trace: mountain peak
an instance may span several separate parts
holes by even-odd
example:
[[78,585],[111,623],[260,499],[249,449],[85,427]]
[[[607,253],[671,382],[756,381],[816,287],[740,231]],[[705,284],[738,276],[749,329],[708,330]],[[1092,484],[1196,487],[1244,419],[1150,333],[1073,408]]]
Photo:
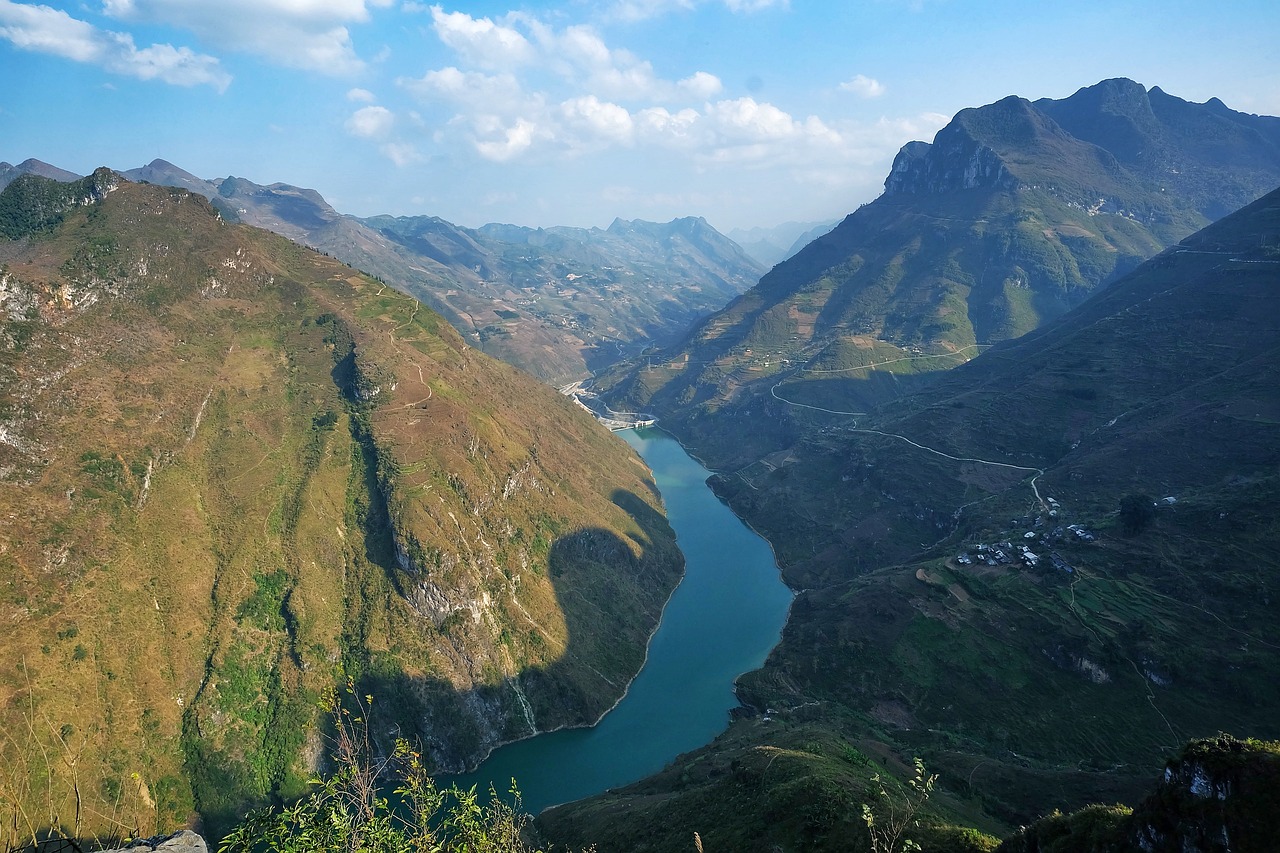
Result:
[[920,195],[941,194],[984,187],[1013,188],[1018,183],[988,141],[1002,133],[996,127],[1023,128],[1016,135],[1032,133],[1027,120],[1025,101],[1012,96],[990,106],[963,110],[935,136],[934,143],[912,142],[904,146],[896,157],[885,183],[885,195]]

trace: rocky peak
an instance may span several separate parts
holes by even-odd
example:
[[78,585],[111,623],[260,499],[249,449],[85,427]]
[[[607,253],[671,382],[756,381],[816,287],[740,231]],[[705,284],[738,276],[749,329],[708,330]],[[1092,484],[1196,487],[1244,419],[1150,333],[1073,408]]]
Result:
[[975,138],[961,118],[963,113],[937,134],[932,144],[917,141],[906,144],[896,157],[885,183],[885,195],[924,195],[948,193],[984,187],[1014,188],[1018,183],[994,149]]

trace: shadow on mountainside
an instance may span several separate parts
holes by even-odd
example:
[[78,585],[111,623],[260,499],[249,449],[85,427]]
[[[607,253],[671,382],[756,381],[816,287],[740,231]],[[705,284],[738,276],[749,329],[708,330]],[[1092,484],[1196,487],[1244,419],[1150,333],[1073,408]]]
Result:
[[[420,741],[440,772],[459,772],[496,746],[548,730],[592,725],[616,702],[644,663],[648,639],[656,628],[665,602],[679,579],[684,561],[677,548],[653,544],[673,541],[664,517],[630,491],[617,491],[612,498],[640,527],[629,541],[608,530],[591,526],[560,536],[550,546],[546,563],[556,602],[564,621],[564,645],[559,649],[550,646],[555,640],[535,621],[517,618],[500,628],[471,613],[443,620],[441,636],[467,664],[475,687],[459,691],[452,682],[428,670],[413,674],[373,658],[357,689],[375,698],[375,728],[381,736],[402,736]],[[401,594],[412,586],[414,578],[374,549],[377,564],[386,571]],[[548,663],[525,667],[515,676],[503,672],[512,654],[527,653],[543,651]]]

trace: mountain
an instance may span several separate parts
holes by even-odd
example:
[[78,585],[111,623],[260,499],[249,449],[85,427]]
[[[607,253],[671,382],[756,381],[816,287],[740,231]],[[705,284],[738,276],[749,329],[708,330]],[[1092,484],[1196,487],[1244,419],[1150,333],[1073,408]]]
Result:
[[789,222],[770,228],[732,229],[727,236],[761,264],[770,267],[791,257],[809,243],[830,231],[839,221],[822,222]]
[[478,229],[461,228],[435,216],[354,218],[336,212],[317,192],[279,183],[264,186],[236,177],[206,182],[160,159],[144,167],[122,173],[129,179],[186,188],[206,196],[228,219],[254,224],[330,254],[411,294],[444,315],[473,345],[552,383],[581,378],[594,368],[656,342],[670,343],[698,320],[750,287],[764,270],[735,244],[699,218],[678,219],[666,224],[618,220],[607,229],[556,228],[536,229],[494,224]]
[[468,346],[442,318],[415,300],[324,255],[262,230],[226,221],[205,198],[186,189],[131,183],[103,168],[84,180],[63,184],[24,174],[0,193],[0,534],[0,625],[0,845],[19,845],[47,830],[78,836],[127,830],[144,836],[200,820],[215,837],[250,806],[297,796],[325,761],[325,726],[348,695],[371,695],[377,709],[376,748],[386,750],[397,735],[420,740],[426,759],[438,770],[472,765],[497,744],[547,729],[590,724],[611,707],[644,661],[646,643],[683,566],[652,479],[633,453],[561,394]]
[[465,290],[460,286],[444,293],[444,301],[461,319],[461,329],[473,329],[485,350],[547,379],[580,378],[588,371],[656,342],[676,340],[690,325],[723,305],[754,283],[762,269],[740,249],[699,217],[687,217],[664,224],[616,219],[607,229],[558,227],[536,229],[494,223],[478,229],[460,228],[435,217],[375,217],[361,221],[411,256],[428,258],[471,278]]
[[69,182],[79,180],[81,176],[71,173],[35,159],[28,159],[15,166],[5,162],[0,162],[0,190],[4,189],[8,184],[21,175],[30,174],[48,178],[63,182]]
[[1127,80],[1108,80],[1059,102],[1008,97],[992,105],[961,111],[930,143],[909,142],[896,157],[882,196],[849,215],[840,225],[764,276],[756,287],[698,325],[681,344],[609,374],[600,385],[618,410],[650,410],[715,466],[737,469],[787,445],[799,428],[773,389],[795,402],[843,412],[863,412],[918,385],[918,375],[957,365],[994,343],[1017,337],[1064,313],[1173,242],[1280,185],[1280,119],[1236,113],[1215,102],[1194,105]]
[[1280,629],[1272,617],[1280,576],[1280,335],[1275,308],[1280,286],[1280,194],[1279,189],[1159,254],[1070,312],[941,375],[932,383],[855,418],[793,405],[797,439],[759,462],[713,476],[715,491],[774,546],[786,582],[798,591],[783,638],[762,669],[739,678],[738,693],[748,709],[713,745],[684,756],[653,780],[550,812],[540,819],[554,840],[572,844],[610,830],[619,848],[680,849],[695,830],[710,849],[761,849],[799,837],[815,849],[847,849],[875,771],[908,776],[914,755],[940,776],[936,818],[1001,835],[1053,810],[1141,799],[1164,759],[1188,739],[1230,730],[1272,740],[1280,734]]
[[1179,853],[1190,850],[1234,850],[1267,851],[1280,849],[1280,823],[1274,818],[1280,805],[1280,743],[1236,739],[1228,735],[1191,742],[1166,767],[1154,793],[1135,808],[1120,806],[1096,806],[1067,815],[1056,815],[1039,820],[1002,844],[996,853]]

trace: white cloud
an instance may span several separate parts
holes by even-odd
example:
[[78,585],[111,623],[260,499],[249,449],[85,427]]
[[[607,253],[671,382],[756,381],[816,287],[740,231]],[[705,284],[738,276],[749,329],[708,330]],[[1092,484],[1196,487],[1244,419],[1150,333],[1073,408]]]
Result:
[[345,124],[347,131],[353,135],[359,137],[372,139],[383,138],[387,136],[393,128],[395,121],[394,114],[385,107],[377,106],[368,106],[358,110],[349,117]]
[[548,63],[564,77],[591,93],[627,100],[668,102],[690,97],[706,98],[718,93],[723,86],[718,78],[708,72],[700,71],[678,83],[664,80],[657,76],[650,62],[640,59],[629,51],[610,48],[590,26],[574,25],[559,31],[531,21],[534,36]]
[[512,125],[504,126],[494,117],[486,117],[487,120],[481,120],[479,129],[482,133],[486,133],[492,138],[476,141],[475,146],[477,150],[484,158],[499,162],[506,162],[531,147],[539,130],[535,123],[524,118],[518,118]]
[[120,20],[173,25],[189,30],[204,42],[219,48],[254,53],[280,64],[338,75],[354,73],[365,66],[355,53],[346,24],[365,23],[370,17],[368,8],[388,5],[387,0],[104,0],[104,11]]
[[563,102],[560,106],[560,112],[566,126],[590,138],[620,143],[630,143],[633,131],[633,120],[628,111],[617,104],[601,101],[592,94]]
[[167,44],[155,44],[141,49],[137,48],[131,34],[106,31],[47,6],[14,3],[9,0],[0,0],[0,37],[22,49],[55,55],[75,61],[97,65],[112,73],[184,86],[211,85],[223,92],[231,81],[230,75],[223,71],[216,57],[196,53],[186,47],[177,47]]
[[879,81],[861,74],[858,74],[850,80],[840,84],[839,88],[844,91],[851,92],[861,97],[870,99],[879,97],[885,93],[886,89]]
[[[779,105],[749,97],[723,97],[724,83],[709,71],[697,71],[681,79],[663,78],[646,59],[608,44],[597,30],[587,25],[557,26],[522,11],[491,19],[446,12],[438,5],[430,7],[436,34],[456,54],[455,64],[396,82],[420,100],[433,128],[422,137],[443,148],[467,148],[483,159],[498,162],[528,160],[553,164],[560,158],[640,148],[643,162],[670,162],[672,167],[724,173],[730,168],[789,175],[797,183],[828,186],[848,181],[849,168],[884,161],[907,139],[919,136],[914,127],[937,128],[930,121],[871,124],[792,114]],[[861,76],[847,83],[868,94],[884,90],[876,81]],[[732,5],[737,13],[777,5],[744,1]],[[672,3],[654,2],[637,6],[674,8]]]
[[442,69],[429,71],[421,78],[397,80],[398,84],[419,97],[449,101],[487,112],[515,113],[528,104],[528,98],[523,94],[519,83],[513,75],[505,73],[490,75],[482,72],[466,71],[451,66]]
[[489,18],[474,18],[462,12],[445,13],[440,6],[432,6],[431,11],[434,28],[441,41],[469,62],[485,68],[506,68],[530,62],[534,56],[533,48],[525,37],[513,28],[496,24]]
[[368,90],[361,88],[352,88],[347,92],[346,96],[348,100],[355,102],[371,103],[377,100],[376,95]]
[[[463,12],[445,12],[439,5],[431,7],[434,29],[441,42],[455,52],[462,67],[509,73],[521,68],[530,72],[549,71],[584,93],[617,100],[672,102],[692,97],[701,100],[718,94],[724,86],[715,75],[701,70],[679,81],[661,79],[650,63],[625,50],[611,49],[592,27],[578,24],[557,29],[526,13],[513,12],[499,20],[474,18]],[[447,81],[441,79],[431,80],[432,71],[423,80],[419,92],[427,95]],[[492,94],[492,87],[487,85],[479,98]],[[485,82],[473,76],[467,83]],[[509,83],[504,84],[505,89],[516,89]]]
[[646,20],[676,11],[687,11],[693,9],[696,4],[691,0],[620,0],[614,4],[609,13],[611,17],[628,22],[634,22]]
[[754,141],[783,139],[797,134],[798,126],[794,119],[784,111],[769,103],[761,103],[748,96],[732,100],[727,100],[708,105],[706,113],[721,137],[728,141]]
[[719,78],[707,72],[699,71],[693,75],[680,81],[677,85],[679,89],[696,99],[706,99],[720,93],[723,89],[723,84]]
[[381,152],[398,167],[403,167],[421,161],[422,157],[415,147],[411,143],[397,142],[386,142],[381,147]]
[[696,144],[696,130],[701,117],[695,109],[687,108],[673,114],[663,107],[654,107],[639,111],[635,117],[638,135],[649,141],[673,147],[681,147]]
[[[650,19],[675,12],[686,12],[694,9],[699,5],[712,5],[706,0],[616,0],[607,13],[609,17],[628,22],[636,22]],[[785,9],[789,8],[789,0],[719,0],[732,13],[752,13],[775,7]]]

